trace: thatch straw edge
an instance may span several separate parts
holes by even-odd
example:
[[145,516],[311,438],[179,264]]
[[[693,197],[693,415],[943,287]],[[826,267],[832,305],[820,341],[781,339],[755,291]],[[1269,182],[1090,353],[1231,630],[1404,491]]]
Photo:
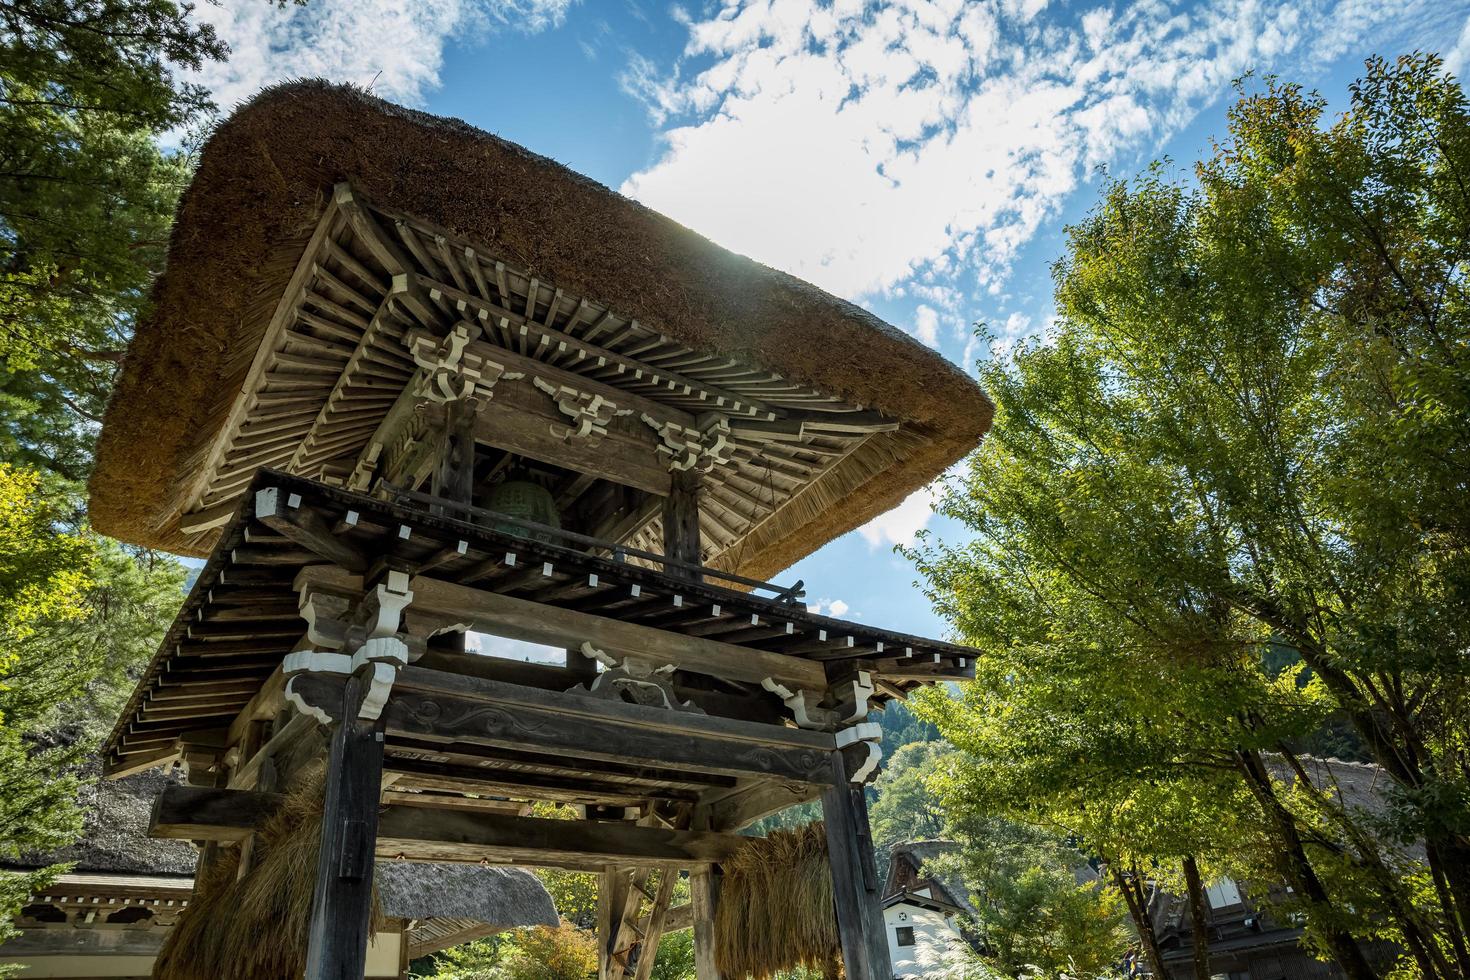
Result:
[[765,577],[894,505],[976,445],[990,423],[992,404],[962,371],[873,315],[795,278],[724,250],[681,225],[545,158],[459,122],[399,108],[347,87],[314,81],[286,84],[263,92],[220,125],[207,144],[174,228],[167,272],[154,289],[153,310],[136,332],[98,447],[90,514],[97,529],[129,541],[192,554],[207,553],[214,535],[186,539],[166,505],[176,484],[198,466],[203,449],[223,424],[274,306],[336,182],[349,179],[371,202],[433,222],[540,278],[610,307],[697,349],[733,355],[903,420],[919,439],[868,480],[849,479],[827,506],[806,508],[803,521],[781,519],[758,548],[742,549],[738,571]]
[[[323,788],[321,769],[304,775],[279,808],[257,831],[254,864],[244,878],[237,878],[238,851],[226,852],[196,877],[195,895],[166,939],[154,968],[154,980],[295,980],[305,971],[308,935],[321,831]],[[382,918],[375,893],[372,932],[381,926]]]
[[833,890],[828,863],[825,827],[819,822],[790,830],[775,830],[765,838],[755,838],[724,866],[724,877],[716,913],[716,961],[722,975],[767,980],[778,972],[804,966],[830,977],[839,977],[840,948],[833,907]]

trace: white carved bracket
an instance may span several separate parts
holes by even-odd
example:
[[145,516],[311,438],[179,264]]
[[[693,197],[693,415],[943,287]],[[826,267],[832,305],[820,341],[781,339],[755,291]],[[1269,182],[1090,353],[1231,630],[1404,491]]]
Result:
[[540,377],[533,377],[534,385],[552,397],[559,410],[570,419],[570,424],[565,426],[551,425],[551,435],[564,440],[575,438],[588,440],[594,445],[607,435],[607,427],[614,417],[632,414],[632,409],[619,409],[616,403],[599,394],[590,393],[565,385],[555,384]]
[[856,723],[865,721],[870,711],[869,701],[876,691],[871,671],[857,670],[851,680],[833,690],[838,694],[838,711],[842,716],[840,720],[844,723]]
[[[398,633],[400,620],[413,597],[407,573],[390,569],[386,582],[378,584],[362,601],[359,613],[367,618],[362,627],[344,628],[343,617],[352,603],[340,594],[322,590],[309,581],[301,587],[301,609],[309,623],[308,638],[316,644],[318,636],[335,641],[324,645],[343,647],[348,636],[359,637],[365,630],[368,636],[358,644],[352,655],[334,652],[302,651],[294,652],[283,659],[282,670],[286,677],[285,698],[299,710],[325,724],[334,721],[324,710],[308,703],[293,690],[293,677],[305,673],[326,673],[349,676],[365,671],[368,688],[358,712],[359,719],[374,720],[379,717],[389,695],[398,671],[410,661],[410,647]],[[322,626],[328,622],[334,625],[330,633],[323,633]]]
[[413,593],[409,588],[409,575],[404,571],[390,570],[385,583],[380,583],[363,601],[368,615],[366,630],[368,638],[392,636],[398,632],[402,614],[412,601]]
[[358,717],[367,720],[376,720],[384,707],[399,669],[407,664],[409,657],[408,646],[396,636],[380,636],[368,638],[352,657],[353,673],[366,668],[370,669],[368,690],[359,709]]
[[284,691],[285,700],[302,713],[314,718],[323,725],[330,725],[336,721],[323,709],[304,700],[293,688],[294,677],[304,673],[321,673],[350,676],[353,671],[351,656],[339,653],[308,651],[290,653],[283,659],[282,670],[287,679]]
[[352,601],[342,595],[319,591],[304,588],[299,597],[299,610],[302,617],[307,623],[307,638],[312,644],[333,649],[340,649],[345,643],[347,630],[346,617]]
[[523,375],[506,371],[504,366],[467,350],[468,346],[480,336],[480,327],[467,322],[458,323],[444,337],[436,337],[423,330],[412,330],[403,338],[415,362],[423,370],[414,395],[440,404],[478,397],[488,398],[492,396],[492,388],[502,378],[515,379]]
[[880,724],[869,722],[864,722],[838,730],[836,734],[836,743],[839,751],[854,745],[866,751],[866,755],[850,776],[850,782],[857,784],[866,783],[876,772],[882,757],[881,738],[882,732]]
[[720,415],[703,416],[693,428],[670,421],[659,421],[644,413],[641,418],[658,433],[661,441],[656,447],[657,451],[665,460],[671,471],[678,472],[693,470],[706,473],[715,466],[726,463],[733,448],[729,444],[730,428],[728,419]]
[[806,690],[794,690],[768,676],[762,682],[762,688],[778,696],[791,712],[798,728],[814,730],[831,730],[839,720],[837,712],[819,707],[822,694]]

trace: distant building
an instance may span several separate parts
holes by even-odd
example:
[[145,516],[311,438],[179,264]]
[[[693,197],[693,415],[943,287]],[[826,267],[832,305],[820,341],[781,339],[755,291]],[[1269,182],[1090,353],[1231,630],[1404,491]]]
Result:
[[[1243,886],[1224,878],[1206,889],[1209,955],[1211,974],[1223,980],[1329,980],[1346,976],[1335,962],[1316,960],[1299,944],[1304,930],[1283,916],[1271,912],[1263,896],[1254,898]],[[1351,811],[1374,814],[1382,813],[1389,777],[1377,765],[1306,757],[1298,759],[1314,784],[1328,792]],[[1186,899],[1155,890],[1149,906],[1169,980],[1194,980],[1193,954],[1195,939]],[[1381,943],[1364,947],[1371,964],[1386,970],[1397,956],[1397,948]],[[1295,776],[1281,760],[1270,761],[1274,775],[1290,783]],[[1422,859],[1422,848],[1410,848],[1410,857]]]
[[919,956],[921,950],[937,950],[958,945],[973,945],[972,939],[961,928],[961,917],[970,909],[968,893],[959,882],[943,880],[926,872],[924,863],[955,848],[952,841],[934,840],[898,844],[893,848],[882,904],[894,978],[922,976],[923,969]]
[[[31,897],[14,922],[20,934],[0,945],[0,966],[21,965],[26,978],[137,978],[150,976],[163,942],[192,898],[197,851],[189,842],[148,838],[150,807],[169,778],[157,770],[117,781],[92,783],[85,787],[86,824],[83,838],[72,846],[11,866],[13,870],[75,861],[74,869]],[[379,899],[386,921],[370,945],[366,977],[403,978],[411,958],[514,927],[559,922],[552,900],[537,878],[518,869],[385,861],[376,868]]]

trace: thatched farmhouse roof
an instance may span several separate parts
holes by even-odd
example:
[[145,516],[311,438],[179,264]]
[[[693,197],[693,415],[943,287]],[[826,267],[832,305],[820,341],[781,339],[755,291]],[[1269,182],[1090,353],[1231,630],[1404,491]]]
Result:
[[459,864],[440,864],[400,861],[382,861],[377,864],[375,874],[384,916],[406,919],[469,919],[506,929],[534,925],[558,926],[559,917],[548,892],[535,875],[521,869]]
[[100,767],[92,767],[81,787],[78,802],[84,813],[84,834],[74,843],[47,854],[29,855],[19,864],[28,867],[41,867],[58,863],[73,863],[77,872],[101,872],[191,879],[197,860],[197,851],[189,842],[149,838],[147,834],[153,802],[167,785],[177,782],[163,770],[155,769],[117,780],[100,780]]
[[[66,861],[76,867],[34,902],[84,904],[99,895],[105,904],[116,895],[127,896],[138,906],[155,908],[166,901],[171,914],[188,906],[199,852],[189,842],[149,838],[147,833],[154,800],[173,778],[162,770],[152,770],[117,780],[90,779],[83,784],[84,834],[76,843],[50,853],[28,855],[15,865],[32,869]],[[411,922],[407,938],[411,955],[417,956],[478,937],[525,926],[557,926],[559,917],[549,893],[532,872],[514,868],[382,860],[376,864],[375,877],[382,916]],[[36,952],[22,942],[0,948],[0,955]]]
[[718,246],[663,216],[545,158],[464,124],[393,106],[352,88],[303,81],[265,91],[226,120],[209,139],[177,217],[166,270],[128,352],[97,450],[89,513],[97,529],[127,541],[194,555],[208,554],[255,469],[265,465],[347,487],[381,449],[371,441],[416,365],[407,352],[417,329],[438,335],[468,322],[484,352],[527,376],[519,385],[587,382],[627,407],[613,422],[614,436],[652,438],[645,425],[730,423],[722,457],[707,477],[701,521],[705,562],[732,572],[765,577],[893,506],[975,446],[989,426],[993,406],[970,378],[942,357],[857,306]]

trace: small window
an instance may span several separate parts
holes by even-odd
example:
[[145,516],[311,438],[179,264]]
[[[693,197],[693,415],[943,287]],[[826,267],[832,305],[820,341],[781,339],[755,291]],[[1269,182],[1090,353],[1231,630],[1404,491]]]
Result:
[[1241,904],[1241,895],[1237,886],[1231,879],[1225,878],[1206,889],[1206,897],[1209,907],[1213,909],[1221,909]]
[[896,942],[899,947],[910,947],[915,945],[914,927],[909,926],[896,927]]

